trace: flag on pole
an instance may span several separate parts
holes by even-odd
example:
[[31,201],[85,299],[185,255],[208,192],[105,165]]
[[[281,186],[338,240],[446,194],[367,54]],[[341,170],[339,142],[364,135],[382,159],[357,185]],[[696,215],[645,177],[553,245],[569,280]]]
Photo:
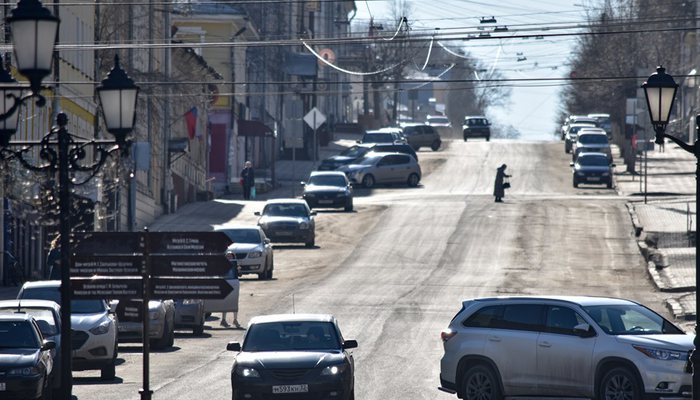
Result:
[[185,120],[187,127],[188,136],[190,140],[194,139],[196,135],[197,131],[197,116],[198,112],[197,107],[192,107],[185,115]]

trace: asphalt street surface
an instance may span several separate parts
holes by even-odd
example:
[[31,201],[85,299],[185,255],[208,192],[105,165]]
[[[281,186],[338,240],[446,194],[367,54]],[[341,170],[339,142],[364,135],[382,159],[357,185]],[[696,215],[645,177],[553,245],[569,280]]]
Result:
[[[269,282],[242,277],[239,319],[243,324],[254,315],[277,313],[330,313],[336,316],[346,339],[356,339],[360,346],[354,351],[356,371],[355,393],[357,399],[453,399],[457,397],[438,391],[441,350],[440,332],[460,308],[460,300],[473,297],[518,294],[570,294],[614,296],[637,300],[667,316],[662,294],[655,290],[647,277],[633,234],[625,199],[603,186],[573,188],[568,156],[559,142],[494,141],[447,142],[441,151],[420,150],[419,157],[425,176],[418,188],[392,187],[356,191],[354,213],[321,210],[317,218],[316,248],[308,249],[301,246],[275,245],[275,279]],[[241,341],[245,330],[220,328],[217,313],[208,320],[204,337],[195,337],[184,331],[176,335],[175,348],[151,354],[150,382],[154,399],[231,399],[230,370],[234,354],[225,350],[227,341]],[[141,348],[139,344],[121,344],[116,381],[101,383],[98,371],[75,372],[74,394],[81,400],[107,400],[138,399],[142,385]],[[215,214],[182,220],[191,230],[210,230],[213,224],[224,224],[231,215],[236,223],[254,223],[263,202],[218,201],[216,207],[230,207],[231,213],[217,222]],[[503,163],[509,164],[506,173],[514,175],[504,203],[495,203],[492,194],[496,168]]]

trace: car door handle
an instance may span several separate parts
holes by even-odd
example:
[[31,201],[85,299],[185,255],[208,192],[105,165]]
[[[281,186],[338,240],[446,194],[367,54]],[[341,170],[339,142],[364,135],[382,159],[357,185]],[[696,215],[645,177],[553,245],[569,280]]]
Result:
[[496,342],[500,342],[501,340],[501,338],[496,336],[492,336],[488,338],[489,341]]
[[548,348],[552,346],[551,343],[544,341],[543,342],[539,342],[539,346],[541,347],[545,347]]

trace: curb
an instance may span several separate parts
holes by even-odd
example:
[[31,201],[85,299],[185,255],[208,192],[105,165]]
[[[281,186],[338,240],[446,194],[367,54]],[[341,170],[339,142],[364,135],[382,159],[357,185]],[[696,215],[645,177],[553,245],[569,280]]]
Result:
[[696,320],[696,313],[688,311],[682,304],[680,300],[676,298],[670,298],[665,300],[665,304],[668,310],[673,314],[674,318],[689,321]]
[[640,222],[638,216],[634,207],[633,203],[627,201],[626,205],[631,218],[634,229],[635,237],[640,237],[643,231],[643,227]]
[[652,280],[654,284],[660,291],[668,293],[672,293],[695,292],[695,286],[674,286],[670,283],[673,279],[667,276],[663,276],[661,272],[665,270],[664,268],[657,268],[655,263],[652,261],[647,261],[647,269],[648,273]]

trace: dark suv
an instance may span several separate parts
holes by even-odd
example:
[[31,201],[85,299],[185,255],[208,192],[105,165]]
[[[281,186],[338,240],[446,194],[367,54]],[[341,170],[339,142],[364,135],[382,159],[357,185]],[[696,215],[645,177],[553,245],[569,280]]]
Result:
[[489,123],[488,119],[482,116],[467,116],[464,121],[463,130],[463,138],[465,142],[470,138],[481,137],[486,139],[486,141],[489,141],[491,136],[490,127],[491,124]]

